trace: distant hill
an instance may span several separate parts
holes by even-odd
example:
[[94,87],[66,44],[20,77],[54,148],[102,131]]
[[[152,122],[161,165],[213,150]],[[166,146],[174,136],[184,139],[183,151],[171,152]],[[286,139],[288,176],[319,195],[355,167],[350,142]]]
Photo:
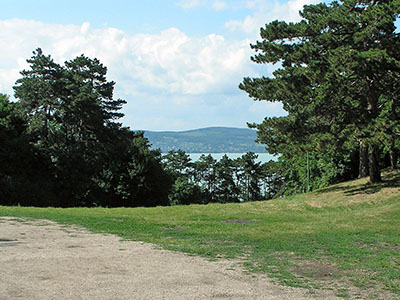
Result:
[[153,149],[157,149],[160,148],[163,153],[173,150],[181,149],[188,153],[243,153],[251,151],[252,152],[261,153],[266,152],[264,146],[259,144],[255,143],[256,135],[256,131],[251,129],[243,128],[217,127],[211,127],[207,128],[177,132],[171,131],[155,132],[157,131],[145,131],[145,137],[148,138]]

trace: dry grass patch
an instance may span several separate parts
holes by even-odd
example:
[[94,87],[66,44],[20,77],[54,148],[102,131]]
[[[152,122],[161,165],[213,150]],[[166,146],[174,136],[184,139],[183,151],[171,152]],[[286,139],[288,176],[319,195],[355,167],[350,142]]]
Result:
[[400,200],[400,184],[398,180],[400,170],[394,170],[396,171],[384,172],[383,175],[383,183],[371,184],[368,178],[364,178],[356,180],[350,182],[342,183],[330,186],[330,187],[321,189],[308,194],[299,196],[299,198],[304,199],[309,206],[317,208],[329,207],[346,206],[365,203],[366,204],[380,203],[388,198],[398,195]]
[[296,265],[292,269],[293,272],[299,276],[319,281],[321,280],[325,281],[328,280],[332,280],[336,278],[341,277],[346,274],[342,271],[340,271],[336,265],[326,261],[306,260],[299,260],[294,263]]

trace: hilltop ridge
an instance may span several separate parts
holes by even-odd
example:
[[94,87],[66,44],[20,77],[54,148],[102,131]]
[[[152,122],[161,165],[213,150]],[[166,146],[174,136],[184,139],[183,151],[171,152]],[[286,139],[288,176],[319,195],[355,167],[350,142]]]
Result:
[[209,127],[205,128],[182,131],[144,131],[145,137],[148,138],[150,143],[154,149],[160,148],[163,153],[167,152],[171,150],[178,150],[180,149],[188,153],[235,153],[254,152],[259,153],[266,152],[264,146],[256,143],[255,140],[257,136],[256,131],[251,129],[245,128],[221,127]]

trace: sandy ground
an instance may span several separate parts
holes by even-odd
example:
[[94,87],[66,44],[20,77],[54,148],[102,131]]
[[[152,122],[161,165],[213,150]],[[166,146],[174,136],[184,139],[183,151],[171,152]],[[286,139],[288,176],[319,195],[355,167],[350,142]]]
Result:
[[278,286],[265,276],[246,275],[238,265],[230,261],[210,262],[202,258],[189,256],[179,253],[156,249],[153,245],[123,240],[115,236],[89,233],[83,229],[63,226],[49,221],[22,221],[12,218],[0,218],[0,299],[94,299],[98,300],[107,299],[244,299],[337,299],[331,294],[325,294],[325,291],[318,291],[318,295],[307,294],[307,290]]

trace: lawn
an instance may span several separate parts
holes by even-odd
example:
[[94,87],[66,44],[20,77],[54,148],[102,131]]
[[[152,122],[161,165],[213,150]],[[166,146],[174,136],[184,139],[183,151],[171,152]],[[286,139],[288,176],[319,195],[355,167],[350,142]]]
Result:
[[307,287],[311,292],[316,289],[332,289],[335,294],[344,298],[379,299],[400,296],[400,171],[385,173],[383,184],[370,184],[364,179],[339,184],[307,194],[267,201],[236,204],[219,204],[145,208],[71,208],[67,209],[53,208],[9,207],[0,206],[0,216],[11,216],[54,220],[60,223],[78,225],[86,228],[91,231],[114,234],[126,239],[153,243],[162,248],[185,252],[191,255],[200,255],[212,259],[226,258],[239,260],[248,272],[264,272],[281,284],[297,287]]

